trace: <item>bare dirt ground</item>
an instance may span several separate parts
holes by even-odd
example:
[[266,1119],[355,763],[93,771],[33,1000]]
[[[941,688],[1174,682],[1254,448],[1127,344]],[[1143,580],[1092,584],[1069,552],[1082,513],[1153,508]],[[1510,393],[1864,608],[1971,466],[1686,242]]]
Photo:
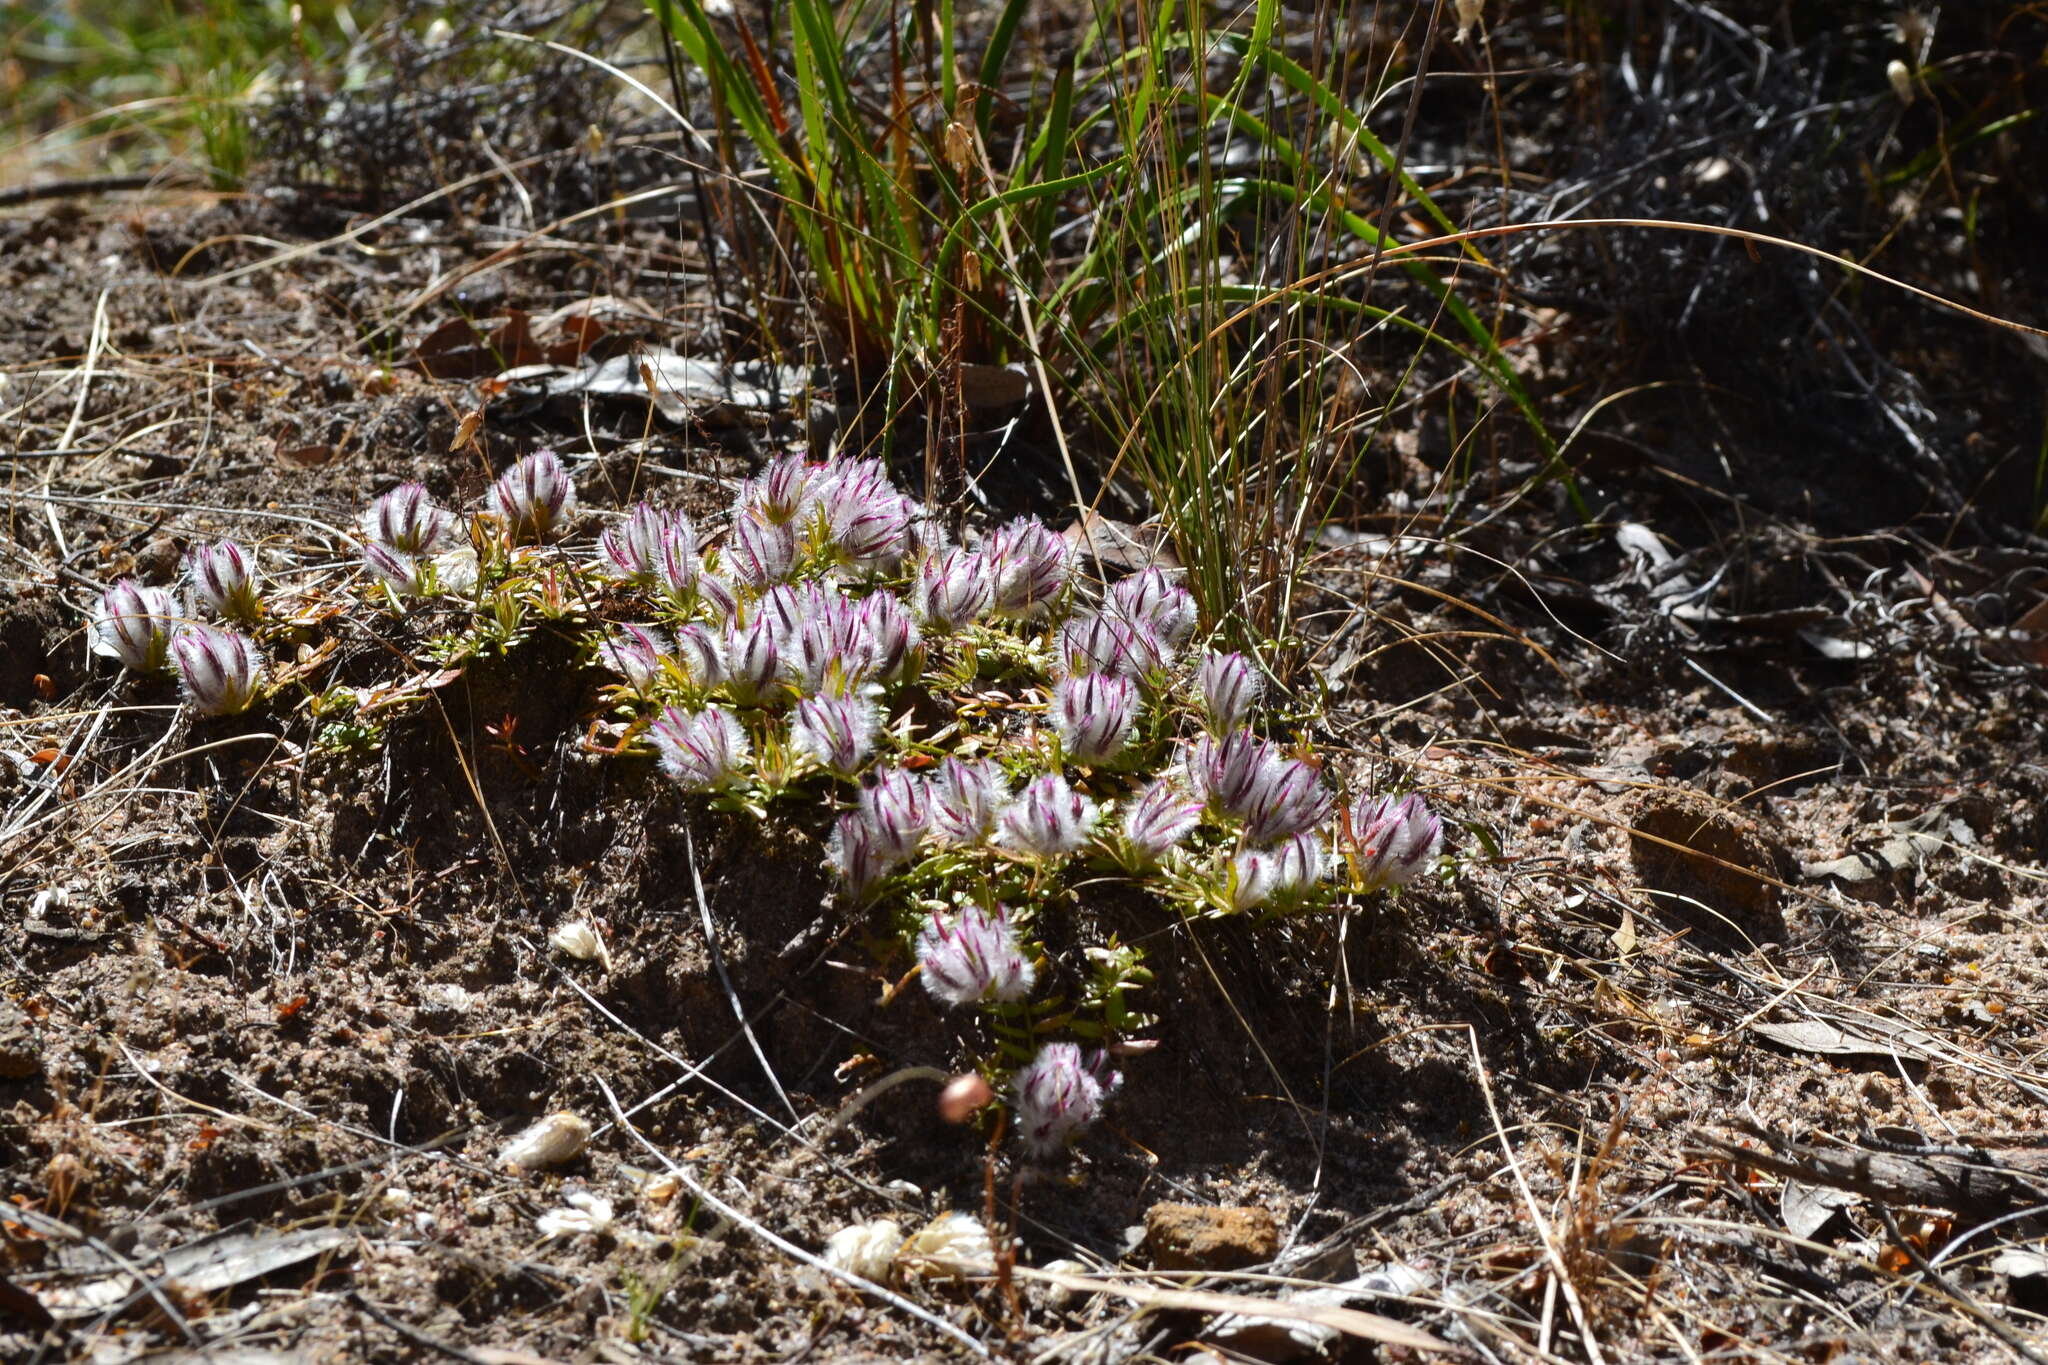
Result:
[[[1456,824],[1457,875],[1388,900],[1256,926],[1131,905],[1104,911],[1152,952],[1159,1040],[1072,1163],[1012,1180],[911,1081],[830,1122],[871,1081],[961,1056],[952,1021],[876,959],[873,927],[834,904],[815,826],[765,834],[588,745],[597,685],[565,631],[343,717],[314,714],[313,697],[431,676],[434,623],[349,613],[356,509],[400,477],[468,506],[509,459],[543,444],[569,452],[585,505],[618,509],[643,496],[716,522],[741,477],[817,437],[812,415],[785,404],[703,406],[677,424],[638,399],[549,398],[498,381],[506,336],[465,375],[436,328],[526,314],[537,346],[587,350],[552,314],[610,298],[593,358],[659,345],[716,356],[720,340],[673,273],[703,263],[657,220],[501,246],[458,213],[371,221],[304,191],[40,205],[0,219],[0,465],[0,964],[0,1354],[9,1359],[892,1360],[993,1354],[1028,1360],[1180,1358],[1198,1342],[1253,1358],[1407,1359],[1418,1348],[1086,1293],[910,1276],[901,1293],[959,1334],[828,1283],[764,1233],[813,1252],[848,1223],[995,1207],[1024,1268],[1072,1257],[1099,1271],[1174,1266],[1156,1204],[1267,1211],[1227,1217],[1198,1287],[1387,1314],[1470,1360],[1980,1360],[2034,1352],[2048,1296],[2034,1210],[2048,1172],[2048,1074],[2037,1061],[2048,998],[2048,718],[2040,631],[2048,558],[2000,493],[1958,509],[1867,452],[1869,426],[1725,388],[1647,396],[1579,468],[1595,519],[1580,523],[1555,483],[1516,497],[1530,462],[1509,448],[1448,494],[1449,437],[1419,412],[1311,572],[1305,641],[1329,750],[1354,782],[1401,770]],[[258,545],[296,591],[299,684],[235,721],[191,721],[168,684],[139,684],[88,653],[83,625],[98,588],[123,573],[168,584],[185,542],[226,533]],[[1972,405],[2032,363],[2011,343],[1921,318],[1934,455],[2009,442],[2028,417]],[[1526,373],[1558,401],[1639,343],[1593,288],[1532,305]],[[596,1130],[571,1163],[527,1174],[497,1159],[512,1133],[562,1110]],[[536,1221],[586,1193],[610,1203],[609,1226],[545,1239]],[[603,930],[609,965],[551,952],[550,929],[578,917]],[[1019,469],[1002,510],[1060,514],[1050,473]],[[483,408],[482,445],[450,453],[465,414]]]

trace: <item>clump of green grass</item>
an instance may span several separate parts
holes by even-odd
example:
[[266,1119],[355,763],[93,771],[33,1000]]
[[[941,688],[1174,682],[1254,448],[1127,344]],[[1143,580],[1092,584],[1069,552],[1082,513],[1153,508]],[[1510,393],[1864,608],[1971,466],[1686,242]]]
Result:
[[[956,376],[966,363],[1013,365],[1034,376],[1045,398],[1075,505],[1092,506],[1079,469],[1134,481],[1166,522],[1196,598],[1235,641],[1278,659],[1294,618],[1293,587],[1315,534],[1350,483],[1377,422],[1334,398],[1363,334],[1405,334],[1415,354],[1395,369],[1408,372],[1432,349],[1469,372],[1523,422],[1558,471],[1556,448],[1488,323],[1466,299],[1459,273],[1481,254],[1377,263],[1401,214],[1449,234],[1451,222],[1373,129],[1368,112],[1406,73],[1394,54],[1341,36],[1373,30],[1367,14],[1339,4],[1302,46],[1277,0],[1262,1],[1243,24],[1171,4],[1092,8],[1071,55],[1050,66],[1021,44],[1028,7],[1013,0],[964,29],[949,2],[927,24],[887,6],[792,0],[763,32],[744,14],[713,18],[702,0],[655,0],[654,8],[694,77],[691,105],[710,110],[699,151],[724,187],[724,229],[756,267],[756,296],[808,295],[804,324],[851,363],[888,418],[916,406],[941,433],[957,427]],[[1376,211],[1361,190],[1385,185]],[[1405,379],[1373,406],[1388,411]],[[977,31],[978,57],[959,40]]]
[[256,151],[250,115],[252,105],[281,83],[312,71],[332,71],[348,47],[389,8],[376,0],[352,5],[345,0],[211,0],[130,4],[85,0],[72,4],[8,8],[3,57],[11,108],[3,125],[33,172],[69,174],[148,173],[169,164],[190,164],[223,189],[244,184]]

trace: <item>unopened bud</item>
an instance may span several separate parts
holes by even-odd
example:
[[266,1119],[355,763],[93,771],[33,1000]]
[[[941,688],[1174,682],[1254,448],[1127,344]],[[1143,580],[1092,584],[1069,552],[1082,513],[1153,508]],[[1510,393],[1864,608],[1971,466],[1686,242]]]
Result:
[[938,1103],[940,1115],[947,1122],[956,1124],[965,1123],[975,1113],[993,1100],[994,1091],[985,1078],[978,1074],[970,1073],[954,1077],[940,1092]]

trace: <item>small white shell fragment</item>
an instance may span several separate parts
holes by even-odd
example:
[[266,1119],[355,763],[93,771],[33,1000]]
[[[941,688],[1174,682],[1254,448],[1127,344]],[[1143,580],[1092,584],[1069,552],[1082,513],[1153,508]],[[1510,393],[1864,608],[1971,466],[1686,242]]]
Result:
[[500,1161],[523,1170],[532,1170],[569,1161],[582,1153],[589,1141],[592,1131],[590,1124],[574,1113],[561,1111],[546,1116],[514,1137],[500,1152]]
[[550,935],[549,943],[552,948],[575,959],[583,961],[598,960],[606,970],[610,970],[611,962],[607,946],[591,924],[583,920],[574,920],[562,924]]
[[614,1221],[614,1208],[611,1202],[601,1196],[585,1191],[573,1191],[564,1196],[565,1207],[542,1214],[537,1218],[537,1227],[544,1240],[587,1233],[599,1237],[610,1230]]
[[979,1274],[992,1272],[994,1265],[994,1248],[989,1233],[979,1218],[961,1211],[952,1211],[938,1216],[906,1241],[898,1253],[898,1259],[932,1273],[951,1274]]
[[[1081,1261],[1070,1258],[1059,1258],[1046,1262],[1041,1268],[1046,1271],[1061,1274],[1083,1276],[1090,1274],[1093,1268]],[[1063,1285],[1041,1282],[1042,1296],[1049,1305],[1055,1307],[1065,1307],[1074,1299],[1075,1291]]]
[[822,1258],[827,1264],[869,1280],[880,1282],[889,1278],[895,1256],[905,1239],[900,1226],[892,1220],[884,1218],[845,1227],[834,1233],[823,1248]]

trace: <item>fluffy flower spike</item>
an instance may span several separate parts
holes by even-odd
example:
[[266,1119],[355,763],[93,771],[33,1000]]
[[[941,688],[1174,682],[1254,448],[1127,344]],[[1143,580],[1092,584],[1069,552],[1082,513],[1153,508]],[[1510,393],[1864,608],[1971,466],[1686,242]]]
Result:
[[1141,865],[1151,865],[1162,861],[1199,823],[1203,804],[1189,796],[1168,778],[1160,778],[1149,784],[1123,812],[1122,831],[1126,843]]
[[1213,735],[1225,735],[1237,729],[1244,723],[1259,700],[1263,682],[1250,660],[1241,654],[1212,652],[1205,655],[1197,669],[1196,683],[1208,729]]
[[669,705],[651,725],[648,732],[657,749],[664,770],[687,790],[705,790],[724,784],[737,774],[749,755],[749,745],[744,730],[730,713],[714,705],[692,713]]
[[908,859],[930,824],[930,802],[925,781],[901,769],[892,767],[878,771],[859,793],[859,813],[873,835],[873,844],[895,862]]
[[375,498],[363,515],[361,525],[366,539],[399,555],[414,557],[430,555],[444,549],[453,537],[454,514],[434,504],[424,485],[407,481]]
[[554,450],[544,449],[524,457],[502,473],[488,494],[488,506],[506,525],[515,539],[545,542],[574,511],[576,502],[573,484]]
[[677,583],[695,595],[695,532],[687,518],[678,513],[658,510],[640,501],[623,521],[607,529],[600,537],[596,559],[599,568],[625,581],[643,585],[660,584],[673,595]]
[[997,614],[1026,620],[1042,613],[1065,587],[1074,555],[1071,544],[1036,518],[1021,518],[991,533],[983,548],[993,579],[993,605]]
[[1098,805],[1085,794],[1074,790],[1058,776],[1049,774],[1033,779],[1003,811],[999,819],[999,840],[1007,847],[1027,856],[1049,861],[1069,856],[1085,843],[1101,815]]
[[794,745],[829,770],[845,777],[854,774],[872,753],[880,719],[876,707],[863,700],[845,697],[815,696],[800,702],[793,715],[791,735]]
[[999,765],[990,759],[970,760],[948,757],[931,779],[931,827],[939,840],[952,846],[971,846],[986,843],[996,831],[999,815],[1009,799],[1008,781]]
[[252,623],[261,617],[262,609],[256,562],[252,553],[236,541],[223,540],[215,543],[195,545],[187,554],[185,564],[194,597],[220,618]]
[[261,656],[254,642],[239,633],[207,625],[195,625],[178,634],[171,642],[171,653],[185,696],[195,712],[204,716],[238,715],[253,703],[263,674]]
[[1135,684],[1124,678],[1103,674],[1086,674],[1062,680],[1054,689],[1049,714],[1067,759],[1078,764],[1099,765],[1115,757],[1126,745],[1139,710],[1139,694]]
[[987,561],[980,555],[957,548],[925,557],[920,566],[913,593],[916,609],[928,628],[936,634],[949,634],[975,621],[993,605],[994,585]]
[[948,1006],[982,1002],[1014,1002],[1028,995],[1035,981],[1035,967],[1021,947],[1005,908],[999,904],[992,912],[971,904],[954,917],[938,912],[928,919],[917,939],[916,950],[925,987],[934,998]]
[[1381,797],[1361,807],[1352,818],[1352,828],[1358,851],[1357,868],[1367,890],[1405,885],[1414,880],[1439,854],[1442,841],[1442,820],[1429,810],[1421,796],[1412,794],[1404,797]]
[[1018,1134],[1032,1154],[1043,1158],[1058,1154],[1100,1117],[1105,1101],[1121,1085],[1121,1075],[1108,1069],[1105,1053],[1085,1057],[1078,1044],[1050,1043],[1041,1048],[1033,1062],[1016,1073],[1013,1084]]
[[1144,626],[1163,642],[1169,652],[1178,649],[1193,631],[1197,617],[1194,599],[1184,588],[1170,581],[1159,567],[1148,567],[1119,581],[1108,593],[1108,610],[1135,624]]
[[642,696],[650,696],[666,671],[668,643],[659,632],[647,627],[626,624],[620,626],[617,634],[600,645],[596,654],[600,664],[624,677],[628,688]]
[[96,651],[119,659],[124,666],[138,673],[159,672],[166,666],[171,639],[178,625],[178,610],[170,593],[162,588],[141,585],[131,578],[122,578],[102,593],[92,627]]

